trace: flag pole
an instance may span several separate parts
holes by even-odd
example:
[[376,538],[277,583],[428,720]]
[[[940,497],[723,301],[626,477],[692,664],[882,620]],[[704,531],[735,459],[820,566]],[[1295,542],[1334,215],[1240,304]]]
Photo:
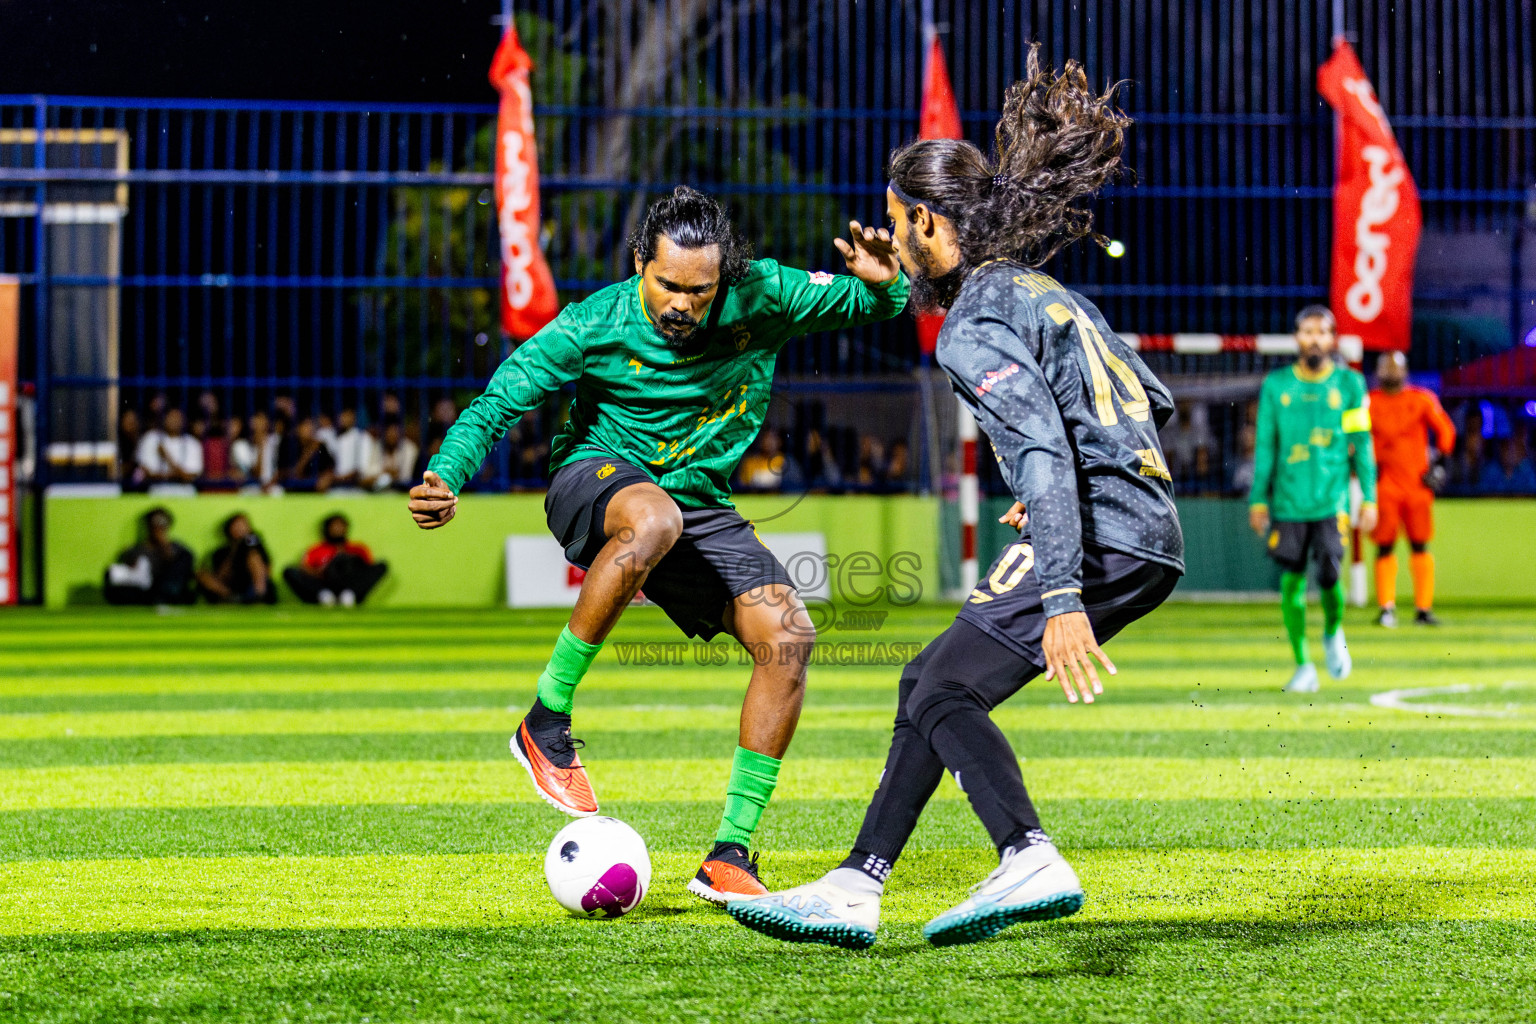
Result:
[[[943,496],[943,470],[941,445],[931,381],[932,358],[920,345],[919,367],[927,464],[929,468],[927,486],[927,492]],[[936,32],[933,22],[933,0],[922,0],[921,8],[920,59],[920,82],[926,80],[926,64],[931,42]]]

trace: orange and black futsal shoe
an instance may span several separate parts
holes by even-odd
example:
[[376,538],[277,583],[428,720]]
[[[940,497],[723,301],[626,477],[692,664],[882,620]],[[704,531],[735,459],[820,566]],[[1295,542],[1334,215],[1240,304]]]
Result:
[[713,850],[705,859],[695,877],[687,886],[688,891],[709,902],[722,906],[731,900],[750,899],[766,895],[768,891],[758,879],[757,855],[749,856],[745,846],[732,842],[717,842]]
[[598,812],[598,805],[585,769],[576,752],[583,741],[571,738],[571,716],[567,714],[551,711],[537,699],[509,743],[511,752],[528,772],[539,795],[552,806],[566,814],[578,817],[592,816]]

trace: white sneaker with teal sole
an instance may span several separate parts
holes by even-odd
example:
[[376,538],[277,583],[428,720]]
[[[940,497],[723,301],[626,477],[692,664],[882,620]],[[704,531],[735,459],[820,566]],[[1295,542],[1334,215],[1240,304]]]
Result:
[[1337,680],[1348,678],[1352,668],[1352,660],[1348,650],[1343,630],[1341,628],[1332,635],[1323,637],[1328,671],[1331,677]]
[[727,912],[741,924],[771,937],[790,942],[819,943],[862,951],[875,943],[878,924],[880,899],[878,895],[852,892],[823,879],[799,887],[748,900],[732,900],[726,904]]
[[1054,846],[1048,843],[1006,851],[998,868],[974,888],[971,897],[935,918],[925,926],[923,934],[933,945],[946,946],[981,941],[1016,923],[1049,920],[1074,914],[1083,906],[1084,895],[1075,872]]
[[1314,693],[1320,689],[1319,677],[1315,666],[1309,662],[1298,666],[1290,680],[1283,688],[1284,692],[1301,693]]

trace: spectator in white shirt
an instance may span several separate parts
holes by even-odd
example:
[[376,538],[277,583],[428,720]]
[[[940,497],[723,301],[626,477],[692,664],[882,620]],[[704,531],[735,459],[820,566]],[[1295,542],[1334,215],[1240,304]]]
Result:
[[340,431],[335,440],[332,450],[336,466],[336,487],[349,487],[368,486],[370,481],[379,475],[379,445],[372,435],[357,425],[355,409],[344,408],[338,413],[337,424]]
[[385,425],[379,461],[379,475],[368,485],[378,491],[394,486],[410,488],[415,479],[419,448],[410,438],[404,435],[401,425],[397,420]]
[[242,480],[252,480],[264,488],[274,484],[277,473],[277,457],[280,438],[270,430],[270,422],[266,414],[258,411],[250,416],[248,433],[231,444],[230,459],[238,477]]
[[203,470],[203,455],[201,442],[185,432],[185,418],[181,410],[173,408],[165,412],[163,427],[149,431],[141,440],[137,452],[137,462],[145,480],[151,482],[191,483],[199,477]]
[[315,435],[334,458],[339,431],[337,426],[330,416],[321,412],[315,419]]

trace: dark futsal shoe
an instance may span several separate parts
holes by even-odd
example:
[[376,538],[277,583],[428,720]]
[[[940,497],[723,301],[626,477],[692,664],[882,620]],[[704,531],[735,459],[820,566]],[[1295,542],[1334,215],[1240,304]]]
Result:
[[688,891],[711,903],[722,906],[733,900],[751,899],[767,895],[768,891],[759,879],[756,854],[749,858],[746,846],[732,842],[717,842],[711,853],[706,857],[694,878],[687,885]]

